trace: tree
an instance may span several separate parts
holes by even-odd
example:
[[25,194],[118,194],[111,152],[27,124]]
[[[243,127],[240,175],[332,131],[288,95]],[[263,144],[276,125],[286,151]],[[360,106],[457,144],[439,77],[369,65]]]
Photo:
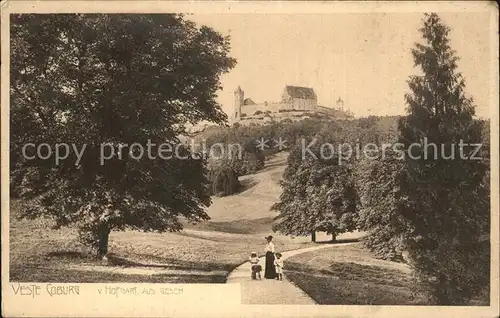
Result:
[[330,123],[312,140],[316,140],[310,150],[312,154],[303,156],[303,144],[299,140],[288,158],[288,165],[285,171],[281,184],[283,191],[278,202],[271,208],[280,212],[272,229],[288,235],[301,236],[312,235],[312,240],[315,241],[315,231],[321,231],[326,232],[334,237],[338,234],[356,229],[356,213],[357,195],[353,180],[353,164],[352,160],[339,161],[339,153],[323,151],[321,146],[328,142],[338,149],[338,145],[348,133],[348,129],[344,131],[336,123]]
[[257,172],[264,167],[265,156],[263,150],[257,147],[257,142],[260,138],[260,127],[236,126],[231,127],[221,127],[216,131],[207,132],[207,134],[200,134],[194,144],[204,143],[207,151],[207,155],[213,159],[223,161],[229,163],[236,176],[241,176]]
[[[177,217],[182,216],[193,222],[209,219],[203,208],[210,204],[209,183],[204,159],[193,156],[190,150],[179,143],[178,136],[184,134],[186,123],[194,124],[202,120],[224,123],[227,118],[216,101],[216,94],[220,87],[220,76],[234,67],[236,61],[228,56],[229,40],[206,26],[198,27],[180,15],[70,14],[38,15],[11,15],[11,188],[31,203],[22,216],[32,218],[44,215],[54,218],[57,227],[76,225],[83,241],[90,244],[98,256],[106,255],[109,231],[129,228],[147,231],[176,231],[183,228]],[[70,151],[65,159],[58,163],[38,157],[29,160],[35,149],[30,147],[27,156],[21,155],[26,143],[64,144],[83,150],[81,157]],[[140,149],[147,149],[147,143],[171,146],[178,153],[158,156],[158,147],[140,157]],[[107,152],[122,153],[102,162],[102,145],[107,145]]]
[[212,195],[220,196],[224,196],[231,195],[237,192],[241,187],[241,185],[236,174],[229,163],[225,161],[220,160],[213,163],[209,169],[210,173],[211,191]]
[[378,257],[389,260],[401,260],[404,249],[404,241],[405,235],[408,231],[406,222],[403,217],[403,213],[405,199],[401,186],[401,181],[405,176],[405,165],[400,156],[397,152],[389,147],[383,156],[370,159],[364,157],[356,164],[356,187],[360,201],[358,208],[358,226],[360,230],[367,231],[368,235],[363,238],[363,243]]
[[[489,190],[484,183],[489,166],[485,161],[461,158],[459,145],[461,140],[466,144],[481,144],[481,124],[474,119],[474,107],[472,99],[464,93],[465,83],[457,68],[458,58],[450,47],[448,37],[450,29],[444,25],[436,13],[426,14],[421,29],[425,44],[416,44],[412,51],[415,64],[423,70],[423,75],[409,77],[410,92],[405,96],[408,116],[399,122],[400,140],[407,151],[405,161],[407,177],[401,180],[401,194],[405,199],[403,211],[404,221],[410,231],[406,237],[405,246],[421,283],[428,291],[434,303],[444,305],[465,303],[489,281],[489,260],[478,256],[477,243],[482,234],[489,234]],[[428,148],[427,159],[425,155],[426,144],[434,143],[438,146]],[[470,155],[472,148],[463,148],[464,155]],[[422,146],[408,149],[413,143]],[[452,152],[456,157],[447,158]]]

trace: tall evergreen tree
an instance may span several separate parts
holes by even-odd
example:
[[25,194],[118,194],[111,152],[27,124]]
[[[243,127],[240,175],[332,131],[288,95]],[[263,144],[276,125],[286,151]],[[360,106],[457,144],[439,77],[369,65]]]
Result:
[[464,93],[465,81],[457,69],[458,58],[450,46],[449,34],[450,30],[436,13],[426,14],[420,31],[426,43],[416,44],[412,52],[416,66],[421,68],[423,75],[411,76],[408,83],[410,91],[406,96],[408,116],[399,122],[400,140],[406,150],[406,176],[400,180],[401,211],[410,232],[405,243],[418,276],[435,303],[444,305],[465,303],[482,287],[489,282],[489,258],[477,248],[481,236],[489,233],[489,188],[485,182],[485,175],[489,167],[486,161],[469,158],[475,147],[460,147],[461,141],[465,144],[480,144],[482,127],[474,117],[473,100]]

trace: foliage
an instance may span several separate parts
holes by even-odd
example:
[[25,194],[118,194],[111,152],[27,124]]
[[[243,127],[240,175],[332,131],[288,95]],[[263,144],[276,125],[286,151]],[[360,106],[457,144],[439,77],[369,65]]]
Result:
[[[327,124],[314,138],[309,138],[305,143],[298,141],[295,148],[291,151],[281,185],[283,189],[279,202],[271,208],[280,212],[273,229],[281,233],[291,235],[307,235],[313,231],[322,231],[335,235],[355,229],[357,220],[356,212],[357,196],[353,177],[354,161],[350,158],[342,159],[342,154],[334,150],[323,151],[323,145],[330,144],[335,150],[350,137],[351,130],[334,122]],[[304,154],[304,145],[309,145],[313,143],[309,149],[311,153]]]
[[222,127],[215,131],[201,135],[196,138],[196,144],[205,144],[208,154],[209,160],[215,160],[224,161],[229,164],[238,177],[256,172],[264,167],[265,156],[262,149],[256,147],[258,138],[257,129],[253,127],[237,125],[229,128]]
[[[279,151],[287,150],[295,141],[308,136],[312,136],[320,130],[323,124],[320,120],[307,119],[299,122],[274,122],[268,125],[251,125],[247,126],[241,125],[234,125],[231,127],[218,127],[205,131],[195,138],[195,145],[204,144],[209,156],[214,160],[223,160],[229,163],[237,176],[241,176],[254,173],[263,168],[266,157],[274,154]],[[279,148],[278,146],[280,139],[283,143]],[[222,148],[225,153],[218,151],[214,151]]]
[[231,195],[237,192],[241,187],[241,185],[239,181],[236,173],[228,162],[220,161],[210,166],[210,177],[209,177],[211,184],[211,194],[218,196],[224,196]]
[[[177,217],[182,216],[193,222],[209,219],[203,208],[210,204],[207,174],[204,160],[193,158],[188,147],[179,147],[178,153],[187,157],[164,160],[153,154],[153,158],[134,159],[126,147],[121,158],[117,156],[100,164],[101,145],[107,143],[115,149],[136,143],[146,148],[147,143],[178,145],[177,137],[185,132],[185,124],[206,120],[219,123],[225,122],[226,116],[216,101],[216,93],[220,88],[220,76],[235,66],[235,60],[229,57],[229,40],[204,25],[199,28],[179,15],[70,14],[42,15],[11,15],[11,172],[12,188],[24,198],[31,200],[30,208],[24,211],[23,216],[32,218],[44,215],[54,218],[58,227],[74,224],[82,231],[82,240],[92,244],[100,256],[106,254],[109,231],[130,228],[148,231],[175,231],[183,228]],[[65,143],[85,150],[80,161],[74,152],[57,165],[53,160],[29,159],[21,155],[23,145],[30,142],[37,145],[46,141],[53,146],[57,143]]]
[[278,221],[274,227],[276,231],[292,235],[307,235],[313,230],[322,231],[336,235],[356,228],[358,221],[358,210],[361,206],[358,191],[358,163],[360,155],[356,148],[362,149],[367,143],[377,143],[390,138],[394,133],[388,129],[385,124],[380,126],[377,118],[373,117],[371,125],[366,125],[363,120],[343,121],[323,121],[316,119],[307,119],[295,124],[284,126],[280,135],[295,141],[295,145],[291,150],[283,177],[282,185],[283,191],[279,202],[272,207],[279,212]]
[[376,124],[377,120],[377,117],[375,116],[367,116],[369,117],[361,118],[359,120],[359,125],[363,128],[367,128],[372,127]]
[[374,159],[370,159],[363,157],[358,163],[356,169],[356,188],[359,194],[360,202],[358,209],[358,226],[360,230],[368,231],[368,235],[364,238],[363,242],[377,257],[391,261],[401,260],[404,249],[403,240],[406,229],[406,225],[401,215],[403,211],[405,198],[402,196],[401,181],[405,174],[405,167],[399,153],[390,148],[385,152],[384,156],[380,155]]
[[[370,181],[378,186],[365,192],[373,198],[373,206],[365,208],[362,225],[371,232],[371,247],[385,252],[392,247],[407,250],[410,264],[414,267],[420,285],[428,294],[432,302],[440,305],[464,304],[489,281],[489,255],[484,244],[478,244],[482,235],[489,233],[489,189],[488,179],[489,161],[460,158],[458,147],[461,140],[466,144],[476,144],[481,142],[483,128],[480,122],[474,119],[474,102],[464,93],[465,83],[460,74],[456,72],[458,58],[449,46],[448,34],[450,30],[441,21],[437,14],[425,14],[421,32],[427,44],[417,44],[412,51],[416,66],[422,67],[423,75],[411,76],[409,82],[410,93],[405,96],[408,107],[408,116],[399,120],[399,141],[405,151],[404,159],[400,164],[389,158],[375,163],[367,170],[372,172]],[[455,158],[446,158],[441,149],[447,156],[454,151]],[[376,210],[385,206],[386,215]],[[465,147],[464,154],[469,155],[472,149]],[[431,143],[436,144],[437,148],[427,147]],[[416,143],[421,146],[408,148]],[[385,194],[387,199],[381,200]]]

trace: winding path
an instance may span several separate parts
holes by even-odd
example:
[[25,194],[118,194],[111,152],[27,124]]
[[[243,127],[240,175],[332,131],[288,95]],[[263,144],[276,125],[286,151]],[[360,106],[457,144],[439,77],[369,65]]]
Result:
[[[317,303],[303,291],[285,277],[280,281],[268,279],[256,280],[251,280],[251,266],[248,261],[233,270],[228,276],[227,283],[237,283],[241,284],[241,300],[242,304],[281,304],[289,305],[293,304],[298,305],[313,305]],[[281,252],[283,260],[296,255],[325,248],[330,248],[356,243],[342,243],[338,244],[327,244],[301,249],[291,251]],[[264,268],[265,258],[261,257],[259,262]]]

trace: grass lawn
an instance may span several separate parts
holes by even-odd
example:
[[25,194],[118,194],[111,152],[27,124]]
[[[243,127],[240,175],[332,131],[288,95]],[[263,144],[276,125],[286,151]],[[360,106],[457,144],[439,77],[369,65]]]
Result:
[[[187,230],[180,233],[145,233],[133,231],[112,232],[110,236],[110,266],[104,266],[89,255],[87,249],[76,241],[76,230],[69,228],[54,230],[50,229],[52,222],[46,219],[28,220],[17,220],[18,205],[11,201],[10,218],[10,281],[39,282],[153,282],[210,283],[224,283],[229,270],[247,260],[251,251],[262,253],[265,244],[264,235],[255,233],[251,234],[240,234]],[[283,251],[311,246],[307,238],[292,238],[276,236],[276,248]],[[157,270],[152,275],[126,274],[126,268],[149,270]],[[88,270],[97,267],[111,267],[116,270],[112,272],[108,271]]]
[[411,290],[412,284],[410,277],[411,273],[408,267],[402,264],[376,259],[366,250],[361,247],[361,243],[354,244],[305,253],[290,258],[285,261],[285,275],[314,299],[318,304],[367,305],[426,305],[425,299],[421,296],[413,294]]
[[206,231],[211,231],[231,233],[248,234],[262,233],[264,234],[271,233],[271,226],[270,226],[273,222],[273,217],[264,217],[259,219],[245,219],[229,221],[209,221],[200,223],[196,225],[186,225],[185,224],[186,228]]

